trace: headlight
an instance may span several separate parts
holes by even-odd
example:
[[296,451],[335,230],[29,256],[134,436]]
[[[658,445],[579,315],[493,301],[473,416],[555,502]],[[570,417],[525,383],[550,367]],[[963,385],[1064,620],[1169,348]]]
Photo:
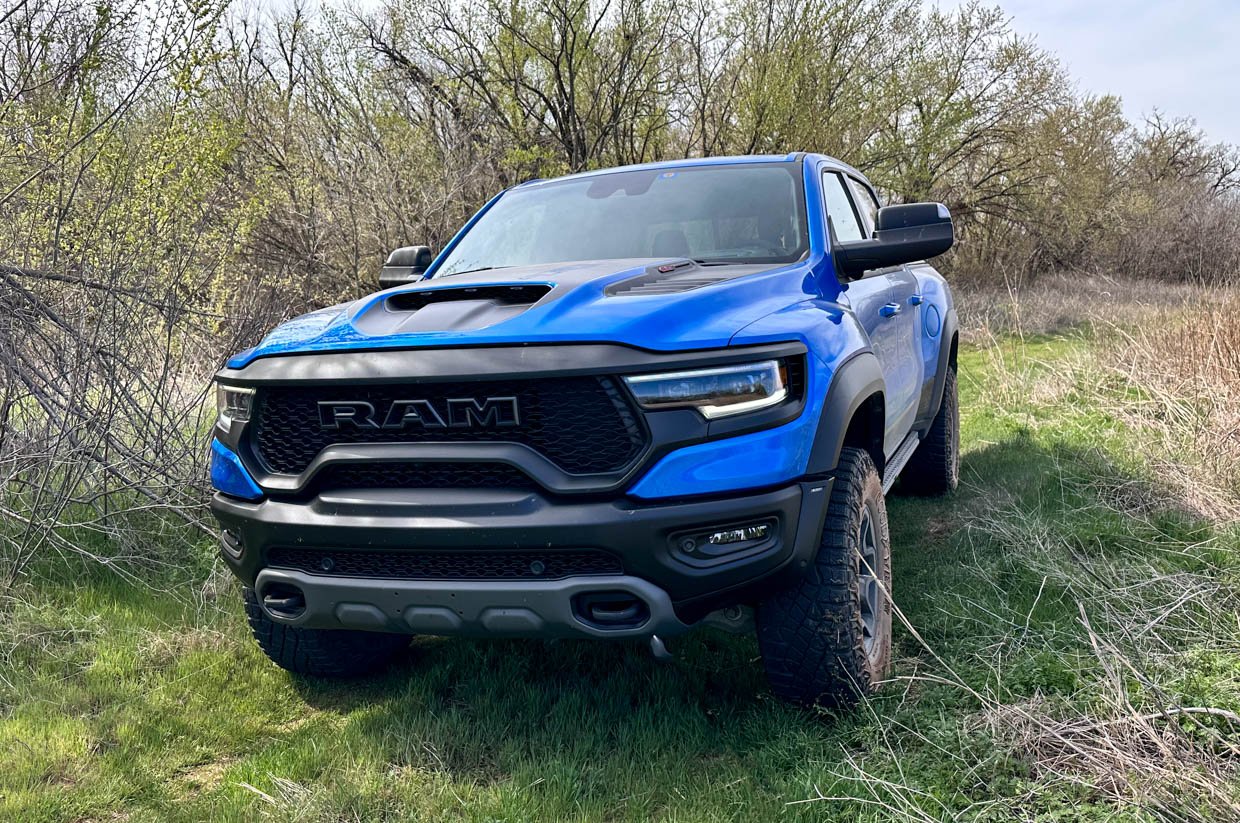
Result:
[[231,386],[216,383],[217,408],[221,425],[227,431],[233,421],[244,422],[250,419],[254,389]]
[[691,407],[698,409],[706,418],[713,419],[757,410],[776,405],[788,396],[786,366],[780,361],[768,360],[760,362],[697,370],[628,376],[625,380],[641,406],[648,409]]

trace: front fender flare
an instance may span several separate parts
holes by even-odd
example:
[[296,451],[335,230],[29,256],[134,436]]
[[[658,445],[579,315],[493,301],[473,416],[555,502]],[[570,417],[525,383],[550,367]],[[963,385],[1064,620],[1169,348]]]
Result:
[[836,468],[848,429],[854,416],[863,403],[875,394],[884,396],[885,386],[879,361],[872,351],[863,351],[846,360],[836,371],[832,378],[817,429],[807,468],[807,474],[824,474]]

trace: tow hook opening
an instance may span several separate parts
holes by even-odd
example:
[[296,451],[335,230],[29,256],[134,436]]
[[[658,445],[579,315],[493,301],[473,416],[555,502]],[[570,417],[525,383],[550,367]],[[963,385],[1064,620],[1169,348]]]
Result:
[[626,629],[639,627],[647,622],[651,616],[648,604],[640,598],[628,592],[618,591],[604,591],[579,594],[573,599],[574,612],[578,619],[590,626],[601,629]]
[[263,607],[275,617],[287,619],[296,619],[306,612],[306,603],[304,594],[299,587],[285,583],[271,583],[263,589],[261,596]]

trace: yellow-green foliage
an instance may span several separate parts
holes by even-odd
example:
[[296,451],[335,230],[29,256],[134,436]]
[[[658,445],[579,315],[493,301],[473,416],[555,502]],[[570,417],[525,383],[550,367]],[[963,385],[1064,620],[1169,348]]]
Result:
[[[1222,277],[1238,269],[1235,150],[1210,144],[1190,123],[1157,118],[1141,129],[1123,120],[1116,99],[1079,93],[1053,56],[1012,33],[1005,13],[973,2],[948,13],[912,0],[699,0],[695,2],[566,0],[398,0],[357,15],[345,4],[260,14],[232,2],[109,0],[70,12],[50,0],[32,0],[0,24],[0,45],[25,58],[6,63],[0,115],[0,262],[101,277],[224,315],[277,317],[366,291],[386,251],[415,241],[439,245],[495,190],[529,178],[682,155],[810,150],[832,153],[858,166],[894,199],[937,199],[953,208],[962,243],[944,265],[963,276],[1010,280],[1049,268],[1121,266],[1176,279]],[[1181,232],[1158,231],[1180,223],[1187,196],[1203,220]]]

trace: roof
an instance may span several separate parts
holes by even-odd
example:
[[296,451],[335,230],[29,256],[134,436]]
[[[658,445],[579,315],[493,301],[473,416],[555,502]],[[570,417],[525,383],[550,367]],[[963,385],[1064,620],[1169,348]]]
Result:
[[808,155],[803,152],[791,152],[784,155],[761,155],[717,156],[693,158],[683,158],[640,164],[598,169],[555,178],[529,180],[520,184],[516,188],[566,180],[594,177],[619,172],[681,168],[690,167],[794,162],[807,156],[823,160],[840,169],[861,175],[850,166],[834,158],[818,154]]

